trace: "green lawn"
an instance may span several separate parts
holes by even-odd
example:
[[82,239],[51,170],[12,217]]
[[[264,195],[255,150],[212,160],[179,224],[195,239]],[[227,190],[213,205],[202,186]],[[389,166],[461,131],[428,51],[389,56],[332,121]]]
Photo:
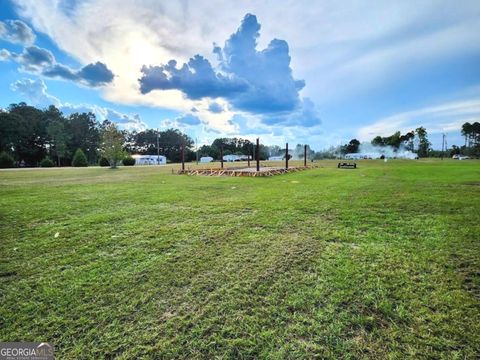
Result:
[[335,162],[319,161],[319,169],[268,178],[216,178],[173,175],[170,167],[123,168],[115,170],[101,168],[0,171],[0,341],[47,341],[54,344],[59,359],[90,358],[236,358],[413,358],[476,359],[480,354],[480,162],[443,160],[399,161],[360,161],[358,170],[338,170]]

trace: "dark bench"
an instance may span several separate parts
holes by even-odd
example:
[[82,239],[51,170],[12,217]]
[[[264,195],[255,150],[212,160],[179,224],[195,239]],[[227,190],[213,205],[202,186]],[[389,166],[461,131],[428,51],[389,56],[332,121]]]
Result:
[[339,162],[337,166],[338,168],[355,169],[357,168],[357,166],[355,162],[352,163],[348,162]]

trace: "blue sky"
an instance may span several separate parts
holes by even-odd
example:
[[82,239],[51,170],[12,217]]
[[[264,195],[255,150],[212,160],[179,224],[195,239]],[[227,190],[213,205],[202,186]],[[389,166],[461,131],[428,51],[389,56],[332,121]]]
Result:
[[107,118],[117,122],[123,128],[133,129],[177,127],[205,144],[220,136],[261,137],[262,142],[271,144],[308,143],[317,150],[347,142],[353,137],[367,142],[377,135],[389,135],[397,130],[406,131],[425,125],[435,148],[440,148],[441,133],[447,133],[448,145],[463,144],[459,129],[465,121],[480,121],[480,1],[372,1],[365,3],[354,1],[216,1],[91,0],[8,0],[0,2],[0,108],[22,101],[41,107],[54,104],[67,114],[77,111],[93,111],[100,120]]

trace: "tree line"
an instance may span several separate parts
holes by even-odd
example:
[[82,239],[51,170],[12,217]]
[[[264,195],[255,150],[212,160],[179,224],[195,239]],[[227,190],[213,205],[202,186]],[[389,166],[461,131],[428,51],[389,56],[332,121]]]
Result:
[[[471,123],[467,122],[462,125],[461,132],[465,139],[465,144],[462,146],[452,145],[448,150],[446,144],[444,151],[431,149],[431,144],[429,140],[427,131],[424,127],[420,127],[414,130],[402,134],[398,131],[391,135],[386,137],[377,136],[372,139],[370,145],[382,147],[387,146],[392,147],[394,151],[398,151],[400,148],[417,153],[419,157],[433,157],[452,156],[456,154],[461,154],[476,157],[480,157],[480,122]],[[349,153],[359,153],[361,144],[358,139],[353,139],[348,143],[343,145],[338,149],[333,147],[328,150],[321,153],[325,157],[335,157],[335,153],[339,152],[343,155]]]
[[150,129],[142,132],[119,131],[109,120],[99,122],[93,113],[76,113],[66,116],[54,105],[42,110],[23,103],[10,105],[6,110],[0,111],[0,153],[13,159],[16,166],[39,166],[45,159],[49,159],[58,166],[71,166],[78,149],[85,155],[87,165],[94,165],[98,163],[104,154],[106,148],[104,141],[110,142],[110,146],[121,143],[123,154],[157,154],[157,136],[160,153],[165,156],[171,161],[178,162],[181,158],[181,145],[185,147],[186,161],[196,158],[193,149],[194,142],[190,137],[176,129],[170,129],[158,132]]
[[[383,147],[388,146],[395,150],[402,148],[405,150],[414,151],[421,157],[427,157],[431,144],[428,139],[427,131],[423,126],[403,134],[399,131],[398,131],[391,135],[386,137],[378,136],[374,137],[371,141],[371,145],[379,147]],[[340,151],[341,154],[354,153],[358,153],[361,145],[360,141],[356,139],[352,139],[349,143],[341,146]]]
[[[254,158],[255,144],[244,138],[217,138],[209,145],[203,145],[196,151],[193,139],[177,129],[133,131],[118,130],[113,123],[107,120],[99,122],[93,113],[76,113],[66,116],[53,105],[45,109],[41,109],[22,103],[10,105],[6,110],[0,110],[0,152],[4,158],[9,157],[13,166],[83,166],[100,164],[104,165],[111,161],[113,166],[124,157],[130,154],[158,154],[166,156],[169,162],[181,162],[183,145],[185,161],[193,161],[202,156],[210,156],[219,161],[222,150],[224,155],[249,155]],[[260,144],[259,155],[260,160],[265,160],[272,156],[284,156],[285,148]],[[289,153],[298,153],[299,158],[303,158],[303,144],[297,144]],[[313,158],[315,153],[308,147],[308,156]]]
[[[99,122],[93,113],[76,113],[66,116],[54,105],[44,109],[39,109],[24,103],[10,105],[6,110],[0,110],[0,163],[6,158],[17,166],[37,166],[44,164],[54,163],[58,166],[72,166],[77,153],[79,158],[86,159],[79,162],[88,165],[98,164],[105,157],[110,157],[107,161],[116,161],[129,154],[162,154],[171,162],[181,162],[182,146],[184,150],[185,162],[194,161],[197,157],[210,156],[219,161],[223,149],[223,155],[249,155],[254,158],[255,144],[244,138],[217,138],[209,145],[202,145],[196,153],[193,139],[177,129],[134,131],[118,130],[113,123],[107,120]],[[401,148],[405,150],[416,151],[420,157],[440,156],[440,152],[431,150],[427,132],[423,126],[403,134],[398,131],[387,137],[375,136],[370,145],[379,146],[389,146],[397,150]],[[480,157],[480,123],[476,122],[472,124],[467,122],[461,127],[462,134],[465,138],[465,144],[461,147],[453,145],[449,150],[450,155],[461,154]],[[353,138],[349,143],[318,152],[313,151],[308,145],[308,159],[334,158],[342,154],[359,152],[361,142]],[[265,160],[272,156],[285,156],[285,148],[276,145],[270,146],[260,143],[259,158]],[[298,144],[289,150],[289,155],[299,159],[303,158],[304,144]],[[106,154],[106,148],[116,148],[114,153]]]

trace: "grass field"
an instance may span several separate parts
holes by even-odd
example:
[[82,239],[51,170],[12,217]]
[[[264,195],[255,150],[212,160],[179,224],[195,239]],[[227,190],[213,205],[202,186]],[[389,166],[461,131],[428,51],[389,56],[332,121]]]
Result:
[[210,358],[418,358],[471,359],[480,358],[480,163],[476,161],[429,160],[413,161],[388,161],[360,161],[358,170],[338,170],[335,162],[319,161],[319,169],[268,178],[216,178],[173,175],[170,166],[120,169],[88,168],[0,171],[0,341],[47,341],[54,344],[58,359],[91,358]]

